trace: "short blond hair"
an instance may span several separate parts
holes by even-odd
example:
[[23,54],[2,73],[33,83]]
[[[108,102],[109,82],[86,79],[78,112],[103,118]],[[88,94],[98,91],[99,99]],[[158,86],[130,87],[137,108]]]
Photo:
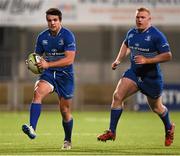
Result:
[[151,13],[149,9],[145,7],[141,7],[137,9],[136,12],[136,13],[141,12],[147,12],[150,16],[151,14]]

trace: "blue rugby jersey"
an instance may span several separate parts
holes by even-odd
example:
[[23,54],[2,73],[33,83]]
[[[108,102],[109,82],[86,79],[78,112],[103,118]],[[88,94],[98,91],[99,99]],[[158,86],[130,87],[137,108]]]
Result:
[[169,44],[166,38],[163,33],[159,31],[156,27],[152,26],[144,32],[140,32],[135,28],[129,30],[127,34],[124,42],[131,52],[131,67],[133,70],[137,75],[138,76],[142,76],[157,77],[161,76],[161,73],[159,63],[153,64],[145,64],[141,65],[139,64],[135,64],[134,60],[134,56],[138,55],[142,55],[146,57],[153,57],[157,55],[165,52],[169,52],[170,50]]
[[[36,42],[35,51],[37,53],[40,55],[45,55],[45,60],[48,61],[54,61],[65,57],[65,51],[76,51],[76,46],[74,34],[69,30],[63,27],[62,27],[59,32],[56,36],[52,36],[49,30],[50,29],[47,29],[39,34],[39,35]],[[61,71],[65,69],[68,71],[72,72],[73,70],[72,64],[68,66],[62,67],[57,67],[49,68],[49,70],[52,70]]]

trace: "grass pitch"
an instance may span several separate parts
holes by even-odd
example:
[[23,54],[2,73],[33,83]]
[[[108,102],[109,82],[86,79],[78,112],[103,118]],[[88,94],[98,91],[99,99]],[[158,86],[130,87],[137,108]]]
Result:
[[31,140],[26,136],[22,133],[21,128],[22,124],[27,123],[29,116],[29,112],[0,112],[0,155],[180,155],[180,112],[170,112],[171,120],[175,122],[176,126],[175,135],[175,139],[173,145],[169,147],[164,147],[164,128],[162,123],[158,116],[151,112],[130,112],[124,111],[118,125],[117,130],[117,136],[115,141],[107,141],[106,143],[97,141],[96,136],[101,133],[109,127],[109,112],[73,112],[74,120],[73,141],[73,149],[66,151],[61,150],[64,134],[63,129],[61,123],[61,117],[59,112],[42,112],[39,121],[37,128],[37,137],[35,140]]

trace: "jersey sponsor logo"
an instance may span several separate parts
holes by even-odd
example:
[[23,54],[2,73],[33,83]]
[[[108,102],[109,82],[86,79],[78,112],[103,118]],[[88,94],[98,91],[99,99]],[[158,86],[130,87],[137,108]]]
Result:
[[64,56],[65,53],[63,52],[54,52],[52,53],[47,53],[44,55],[49,56]]
[[151,52],[151,53],[139,51],[133,50],[132,52],[132,56],[141,55],[143,55],[145,57],[151,58],[159,54],[157,53],[159,52]]
[[42,40],[42,44],[44,45],[48,45],[48,40]]
[[144,52],[149,52],[151,50],[148,48],[144,48],[132,46],[129,46],[130,49],[135,50],[141,51]]
[[59,51],[56,49],[51,49],[51,53],[47,53],[46,51],[45,55],[48,56],[64,56],[65,52],[64,54],[64,51]]

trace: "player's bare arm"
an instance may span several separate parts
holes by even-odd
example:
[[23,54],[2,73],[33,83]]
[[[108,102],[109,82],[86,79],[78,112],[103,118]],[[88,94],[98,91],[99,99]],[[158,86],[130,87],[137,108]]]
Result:
[[128,48],[124,42],[123,42],[119,51],[118,55],[116,59],[112,64],[112,69],[115,70],[119,64],[120,64],[123,59],[124,58],[125,58],[128,52]]
[[56,61],[48,62],[42,58],[40,62],[37,64],[39,68],[48,69],[46,68],[53,67],[61,67],[66,66],[72,64],[73,64],[75,57],[75,52],[73,51],[74,52],[70,51],[66,51],[65,54],[65,58],[60,59]]
[[171,52],[165,52],[167,53],[163,53],[156,56],[152,58],[147,58],[141,55],[138,55],[134,57],[134,60],[136,64],[147,64],[160,63],[170,61],[172,59],[172,55]]

